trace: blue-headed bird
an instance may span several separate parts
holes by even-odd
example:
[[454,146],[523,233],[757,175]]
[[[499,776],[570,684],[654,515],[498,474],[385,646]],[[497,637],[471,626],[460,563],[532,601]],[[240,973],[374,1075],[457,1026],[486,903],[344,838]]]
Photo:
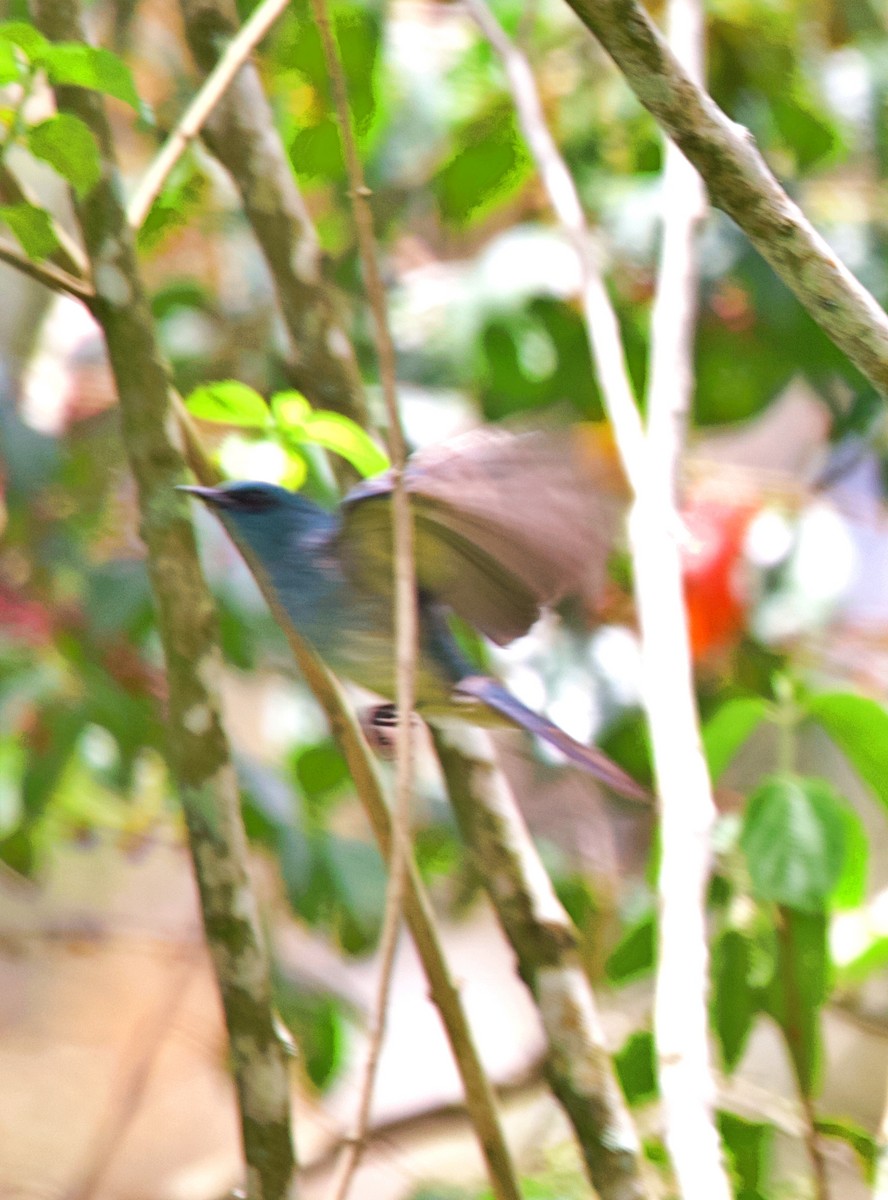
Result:
[[[415,692],[417,713],[428,719],[456,716],[476,724],[517,726],[545,740],[619,794],[642,801],[647,792],[602,752],[582,744],[545,717],[526,707],[493,677],[479,673],[458,646],[447,619],[451,612],[500,645],[527,633],[543,609],[574,593],[593,603],[606,577],[606,564],[625,505],[625,485],[610,445],[578,429],[562,435],[481,430],[416,453],[403,472],[414,520],[419,639]],[[391,513],[392,473],[387,472],[353,487],[334,515],[302,495],[264,482],[238,481],[217,486],[184,488],[210,505],[248,557],[297,631],[334,673],[386,698],[394,695],[394,639]]]

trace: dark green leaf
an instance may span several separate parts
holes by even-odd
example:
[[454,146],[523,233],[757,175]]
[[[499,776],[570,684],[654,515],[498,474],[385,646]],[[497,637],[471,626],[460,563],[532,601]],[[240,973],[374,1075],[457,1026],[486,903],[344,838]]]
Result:
[[227,380],[204,385],[193,390],[187,398],[186,405],[192,414],[200,419],[245,427],[264,428],[270,424],[269,410],[263,397],[253,389],[236,380]]
[[448,223],[465,226],[481,219],[516,191],[530,174],[531,162],[511,112],[506,110],[498,110],[464,127],[453,155],[440,171],[433,185],[442,217]]
[[863,780],[867,783],[884,805],[888,806],[888,714],[880,704],[873,700],[850,693],[828,693],[812,697],[805,706],[811,717],[819,722],[847,757]]
[[765,781],[750,798],[739,841],[745,853],[755,893],[759,898],[811,912],[822,911],[837,884],[843,869],[846,840],[845,807],[824,781],[781,775]]
[[622,984],[651,971],[654,965],[656,942],[656,922],[654,913],[649,913],[626,933],[609,956],[605,965],[606,976],[611,983]]
[[771,706],[760,697],[740,697],[728,700],[709,718],[702,731],[703,744],[712,780],[716,782],[739,749],[757,727],[768,715]]
[[614,1063],[621,1086],[629,1104],[634,1106],[647,1103],[657,1098],[659,1094],[656,1072],[656,1056],[653,1036],[650,1031],[640,1031],[630,1036],[614,1057]]
[[34,156],[48,163],[69,182],[79,196],[83,197],[98,183],[102,171],[99,149],[93,134],[86,124],[74,115],[66,113],[60,113],[28,129],[27,134],[28,147]]
[[719,1131],[728,1154],[738,1196],[746,1197],[764,1194],[767,1184],[773,1145],[774,1129],[770,1124],[749,1121],[729,1112],[721,1111],[717,1114]]
[[752,985],[752,946],[748,937],[736,929],[728,929],[719,939],[713,950],[713,983],[712,1024],[718,1039],[726,1072],[732,1072],[740,1061],[756,1015],[760,1011],[762,1000],[760,991]]
[[779,912],[776,933],[775,971],[767,991],[767,1009],[781,1029],[789,1052],[800,1089],[805,1096],[813,1096],[818,1089],[822,1056],[820,1010],[826,999],[828,984],[827,918],[821,913],[814,914],[783,908]]
[[52,219],[45,209],[29,203],[0,206],[0,220],[8,226],[29,258],[35,261],[39,261],[52,255],[58,247],[59,243],[54,231]]

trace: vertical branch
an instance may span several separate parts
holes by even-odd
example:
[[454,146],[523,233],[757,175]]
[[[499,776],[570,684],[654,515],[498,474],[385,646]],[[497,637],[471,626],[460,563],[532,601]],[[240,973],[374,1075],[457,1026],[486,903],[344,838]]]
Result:
[[[269,966],[247,868],[245,836],[240,815],[237,785],[217,703],[220,664],[213,607],[199,568],[193,534],[184,500],[174,489],[183,478],[182,445],[169,403],[169,378],[155,341],[149,303],[138,271],[133,241],[121,200],[122,191],[110,130],[101,98],[84,88],[57,87],[57,106],[84,121],[95,136],[102,158],[102,178],[87,196],[74,201],[96,292],[91,308],[102,326],[119,396],[124,445],[138,486],[141,524],[165,657],[169,689],[168,760],[186,819],[205,929],[221,992],[229,1036],[246,1162],[246,1191],[251,1200],[283,1200],[291,1184],[294,1162],[290,1126],[288,1061],[274,1024]],[[78,0],[35,0],[35,24],[53,41],[82,41],[84,37]]]
[[312,0],[312,10],[319,30],[334,100],[347,171],[358,247],[374,327],[380,376],[387,417],[389,450],[394,470],[392,506],[397,726],[396,788],[385,918],[381,943],[380,979],[375,1022],[358,1117],[358,1134],[349,1148],[336,1194],[338,1200],[345,1200],[360,1157],[362,1136],[368,1125],[377,1063],[382,1042],[409,857],[410,812],[414,770],[411,724],[415,698],[415,668],[418,633],[418,618],[414,563],[414,529],[404,477],[406,446],[398,411],[396,355],[387,318],[386,297],[379,266],[369,197],[351,118],[344,72],[333,32],[326,0]]
[[[711,839],[716,813],[701,743],[681,570],[676,482],[693,388],[693,349],[697,286],[694,244],[696,227],[706,208],[700,178],[675,147],[668,144],[662,185],[663,233],[651,335],[651,364],[648,389],[648,482],[638,501],[631,529],[637,577],[637,599],[643,639],[643,676],[661,804],[661,857],[659,877],[659,941],[654,1020],[666,1140],[683,1196],[688,1200],[729,1196],[713,1112],[715,1092],[708,1038],[708,951],[705,905],[711,861]],[[703,72],[703,16],[698,0],[669,0],[669,36],[675,53],[696,80]]]
[[[587,332],[605,404],[635,496],[630,532],[644,664],[644,700],[652,737],[655,769],[671,846],[668,869],[661,874],[661,897],[668,894],[666,975],[661,966],[658,1010],[665,1024],[658,1032],[669,1039],[660,1049],[669,1145],[684,1200],[727,1200],[731,1195],[712,1114],[714,1090],[707,1041],[707,960],[702,893],[708,873],[709,837],[714,814],[710,785],[700,744],[682,589],[674,479],[690,385],[689,350],[695,301],[690,243],[694,220],[667,235],[668,265],[675,278],[662,281],[658,320],[657,377],[651,393],[658,410],[646,439],[628,374],[618,324],[592,253],[590,235],[576,187],[545,121],[532,73],[522,54],[510,43],[481,0],[468,0],[468,7],[503,60],[518,116],[552,205],[579,258]],[[669,187],[687,187],[688,174],[673,165]],[[693,215],[701,210],[698,190],[682,197]],[[685,39],[696,43],[693,14],[685,15]],[[686,383],[676,399],[672,371],[680,371]],[[679,332],[670,348],[665,338]],[[681,912],[689,925],[678,927]]]

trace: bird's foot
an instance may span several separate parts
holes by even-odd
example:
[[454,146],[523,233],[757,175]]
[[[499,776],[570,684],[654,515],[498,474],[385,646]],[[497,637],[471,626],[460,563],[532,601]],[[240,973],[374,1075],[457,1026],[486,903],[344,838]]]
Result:
[[[397,706],[393,703],[385,703],[371,707],[362,709],[359,715],[361,726],[366,740],[375,753],[381,758],[388,761],[395,758],[397,743]],[[420,723],[416,713],[411,713],[411,725],[414,729]]]

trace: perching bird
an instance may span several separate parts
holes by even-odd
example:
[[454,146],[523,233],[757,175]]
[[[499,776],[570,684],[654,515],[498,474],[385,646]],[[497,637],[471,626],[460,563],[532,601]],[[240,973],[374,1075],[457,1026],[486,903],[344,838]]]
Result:
[[[591,600],[604,582],[606,562],[624,505],[625,487],[611,449],[583,435],[517,434],[484,430],[415,454],[404,473],[415,524],[415,558],[420,626],[415,708],[423,717],[458,716],[473,723],[519,726],[548,742],[621,795],[646,800],[644,789],[597,749],[584,746],[546,718],[530,710],[492,677],[480,675],[460,650],[446,619],[451,611],[501,645],[525,633],[540,615],[541,608],[574,593]],[[394,695],[394,651],[391,511],[392,474],[388,472],[353,487],[333,515],[301,495],[263,482],[234,482],[215,487],[185,487],[215,510],[235,542],[247,549],[297,631],[335,673],[387,698]]]

